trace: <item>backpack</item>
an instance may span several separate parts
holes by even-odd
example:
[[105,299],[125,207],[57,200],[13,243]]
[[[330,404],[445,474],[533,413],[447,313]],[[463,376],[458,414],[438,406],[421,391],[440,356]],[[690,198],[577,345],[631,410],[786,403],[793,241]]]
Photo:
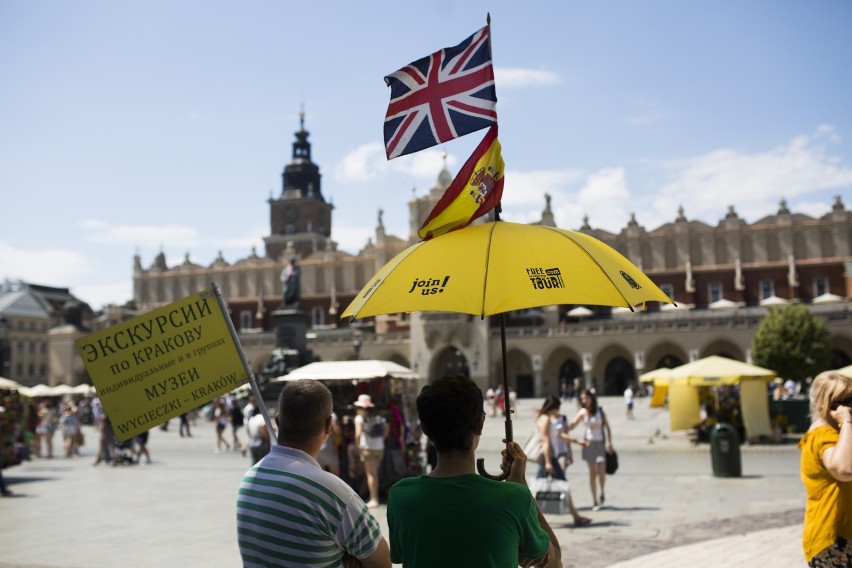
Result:
[[364,429],[366,436],[373,438],[384,438],[384,433],[385,419],[381,416],[374,416],[365,421]]

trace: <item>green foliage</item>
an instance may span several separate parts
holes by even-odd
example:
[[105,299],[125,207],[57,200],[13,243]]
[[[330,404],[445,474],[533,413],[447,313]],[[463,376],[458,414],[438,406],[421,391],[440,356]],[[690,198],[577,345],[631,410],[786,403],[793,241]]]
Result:
[[822,318],[812,315],[804,304],[793,304],[770,309],[758,327],[752,342],[752,357],[755,364],[775,371],[780,377],[801,380],[814,376],[820,372],[829,368],[831,361],[830,336],[826,323]]

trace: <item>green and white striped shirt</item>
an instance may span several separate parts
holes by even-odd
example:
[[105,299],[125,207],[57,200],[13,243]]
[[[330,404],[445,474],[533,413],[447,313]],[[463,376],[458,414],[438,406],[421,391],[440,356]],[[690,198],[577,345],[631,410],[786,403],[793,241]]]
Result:
[[340,567],[345,552],[357,558],[365,558],[375,551],[382,537],[380,525],[369,512],[361,498],[341,478],[323,470],[315,460],[302,451],[275,444],[266,456],[246,473],[241,483],[237,500],[237,528],[239,548],[244,567]]

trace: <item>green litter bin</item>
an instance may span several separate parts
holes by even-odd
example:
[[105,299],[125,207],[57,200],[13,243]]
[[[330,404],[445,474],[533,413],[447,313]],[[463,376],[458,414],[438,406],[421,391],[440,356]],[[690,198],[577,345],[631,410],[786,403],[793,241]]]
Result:
[[719,423],[711,430],[710,439],[713,474],[717,477],[740,477],[742,474],[739,436],[736,430],[732,425],[725,423]]

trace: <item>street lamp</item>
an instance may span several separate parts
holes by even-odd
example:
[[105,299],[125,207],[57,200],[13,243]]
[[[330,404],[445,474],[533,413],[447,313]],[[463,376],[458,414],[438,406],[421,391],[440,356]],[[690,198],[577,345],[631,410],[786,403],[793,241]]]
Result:
[[356,334],[353,339],[353,348],[355,355],[355,360],[360,360],[360,351],[361,353],[362,342],[359,335]]

